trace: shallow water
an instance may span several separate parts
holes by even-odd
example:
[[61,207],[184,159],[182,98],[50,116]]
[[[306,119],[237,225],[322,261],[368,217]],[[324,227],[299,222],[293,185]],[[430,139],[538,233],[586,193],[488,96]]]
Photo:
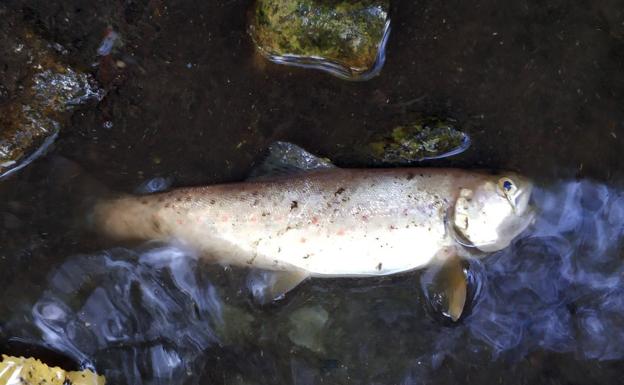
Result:
[[[80,67],[90,66],[109,95],[97,107],[76,113],[51,152],[74,160],[115,191],[148,191],[170,183],[176,186],[206,184],[243,179],[269,142],[290,140],[343,166],[367,166],[352,147],[415,117],[433,115],[454,118],[472,137],[472,147],[462,155],[424,164],[518,170],[538,180],[535,203],[540,210],[539,222],[508,249],[470,265],[475,280],[481,284],[469,316],[454,326],[434,315],[420,286],[420,272],[383,279],[310,280],[275,306],[259,307],[250,298],[246,272],[201,264],[189,252],[171,245],[115,245],[84,232],[78,220],[80,188],[59,183],[43,158],[0,184],[0,280],[5,286],[0,303],[0,335],[57,349],[78,364],[93,365],[114,383],[314,384],[318,383],[441,384],[462,382],[527,384],[620,383],[623,366],[624,340],[620,325],[624,322],[622,247],[624,227],[624,159],[621,155],[624,127],[624,9],[616,1],[580,2],[515,2],[511,5],[493,1],[434,3],[394,2],[386,63],[379,76],[364,83],[344,82],[322,73],[273,65],[257,59],[245,30],[247,1],[173,2],[150,1],[46,2],[19,0],[4,5],[49,40],[63,44]],[[121,40],[112,53],[126,65],[122,69],[97,54],[110,26]]]

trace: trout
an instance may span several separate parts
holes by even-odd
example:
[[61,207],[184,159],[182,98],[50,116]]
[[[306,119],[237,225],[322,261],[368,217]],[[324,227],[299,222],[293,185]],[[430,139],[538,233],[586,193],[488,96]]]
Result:
[[[511,172],[499,174],[453,169],[423,168],[373,169],[340,169],[285,142],[272,146],[268,169],[275,170],[277,161],[291,161],[276,168],[288,170],[284,175],[269,175],[243,182],[181,189],[141,196],[125,196],[99,202],[93,211],[92,222],[98,231],[116,240],[178,240],[214,262],[291,273],[291,277],[281,290],[286,291],[307,277],[381,276],[422,268],[435,262],[440,265],[455,257],[479,256],[505,248],[532,222],[533,212],[529,204],[532,186],[528,179]],[[293,163],[312,163],[313,167],[299,167],[299,173],[292,173]],[[460,308],[451,318],[459,318]]]

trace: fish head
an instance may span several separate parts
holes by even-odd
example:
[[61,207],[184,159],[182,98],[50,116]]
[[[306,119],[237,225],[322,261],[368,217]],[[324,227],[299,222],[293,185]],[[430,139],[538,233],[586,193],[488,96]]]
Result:
[[500,250],[508,246],[512,240],[527,228],[534,220],[535,216],[534,211],[529,203],[533,185],[529,179],[514,173],[509,172],[497,175],[487,176],[471,188],[461,188],[453,211],[453,230],[459,243],[476,248],[484,252],[492,252]]

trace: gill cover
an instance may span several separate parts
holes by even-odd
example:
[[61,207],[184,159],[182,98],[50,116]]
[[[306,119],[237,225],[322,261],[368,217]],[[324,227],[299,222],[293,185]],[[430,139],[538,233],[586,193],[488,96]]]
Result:
[[478,185],[474,189],[462,188],[454,207],[453,224],[453,229],[460,243],[475,247],[484,252],[493,252],[503,249],[533,221],[534,214],[529,205],[532,183],[527,179],[515,174],[509,174],[502,177],[494,177]]

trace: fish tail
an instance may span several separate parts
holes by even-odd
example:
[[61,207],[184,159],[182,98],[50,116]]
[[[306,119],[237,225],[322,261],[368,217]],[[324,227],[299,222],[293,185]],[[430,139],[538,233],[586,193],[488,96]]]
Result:
[[82,230],[94,231],[94,210],[99,202],[110,199],[115,195],[102,183],[89,174],[80,166],[75,162],[67,158],[60,156],[54,156],[50,158],[50,171],[48,175],[54,186],[54,193],[59,195],[59,199],[67,203],[71,210],[70,214],[75,225]]

